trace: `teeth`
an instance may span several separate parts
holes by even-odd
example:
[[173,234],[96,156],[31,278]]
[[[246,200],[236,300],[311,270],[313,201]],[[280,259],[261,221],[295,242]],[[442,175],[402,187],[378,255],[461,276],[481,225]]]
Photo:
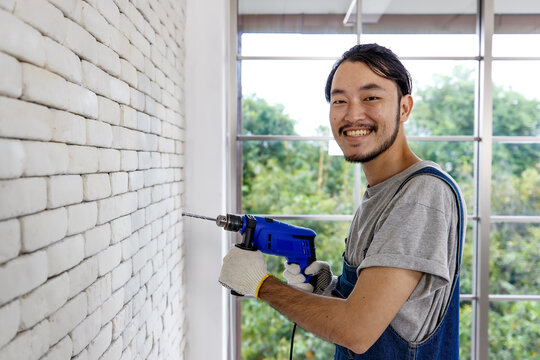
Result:
[[352,131],[347,131],[344,133],[348,136],[364,136],[369,134],[370,132],[370,130],[356,130]]

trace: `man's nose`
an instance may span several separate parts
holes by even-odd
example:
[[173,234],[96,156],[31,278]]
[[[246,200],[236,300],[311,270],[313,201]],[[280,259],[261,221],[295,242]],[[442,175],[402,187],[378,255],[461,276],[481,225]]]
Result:
[[365,119],[366,115],[366,110],[362,103],[358,102],[350,102],[348,107],[347,108],[347,112],[345,118],[345,120],[352,122],[360,120]]

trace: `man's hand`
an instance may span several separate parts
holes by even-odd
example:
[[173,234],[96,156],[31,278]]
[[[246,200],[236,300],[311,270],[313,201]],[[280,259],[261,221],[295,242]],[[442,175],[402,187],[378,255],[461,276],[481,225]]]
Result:
[[263,254],[259,251],[243,250],[235,245],[224,258],[219,281],[222,285],[243,295],[250,295],[258,297],[259,288],[262,283],[269,275]]
[[323,261],[315,261],[305,269],[305,274],[313,276],[315,279],[315,287],[310,283],[306,283],[306,277],[301,272],[298,264],[285,262],[285,269],[283,275],[289,285],[308,292],[312,292],[318,294],[330,296],[331,291],[333,287],[329,286],[334,283],[336,278],[332,274],[329,264]]

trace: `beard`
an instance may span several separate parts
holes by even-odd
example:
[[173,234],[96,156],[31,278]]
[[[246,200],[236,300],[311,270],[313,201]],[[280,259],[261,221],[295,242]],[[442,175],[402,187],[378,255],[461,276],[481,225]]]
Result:
[[390,137],[389,137],[381,144],[377,148],[371,152],[366,154],[357,154],[346,156],[345,154],[345,160],[354,163],[366,163],[376,158],[390,148],[394,143],[396,139],[399,132],[400,119],[399,110],[396,116],[395,127],[393,132]]

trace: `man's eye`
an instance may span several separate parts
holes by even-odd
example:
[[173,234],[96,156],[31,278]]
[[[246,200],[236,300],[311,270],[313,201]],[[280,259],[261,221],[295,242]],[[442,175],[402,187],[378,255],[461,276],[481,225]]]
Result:
[[343,100],[335,100],[334,99],[333,104],[342,104],[346,102]]
[[368,96],[370,97],[366,97],[365,100],[369,101],[378,100],[379,98],[375,96]]

